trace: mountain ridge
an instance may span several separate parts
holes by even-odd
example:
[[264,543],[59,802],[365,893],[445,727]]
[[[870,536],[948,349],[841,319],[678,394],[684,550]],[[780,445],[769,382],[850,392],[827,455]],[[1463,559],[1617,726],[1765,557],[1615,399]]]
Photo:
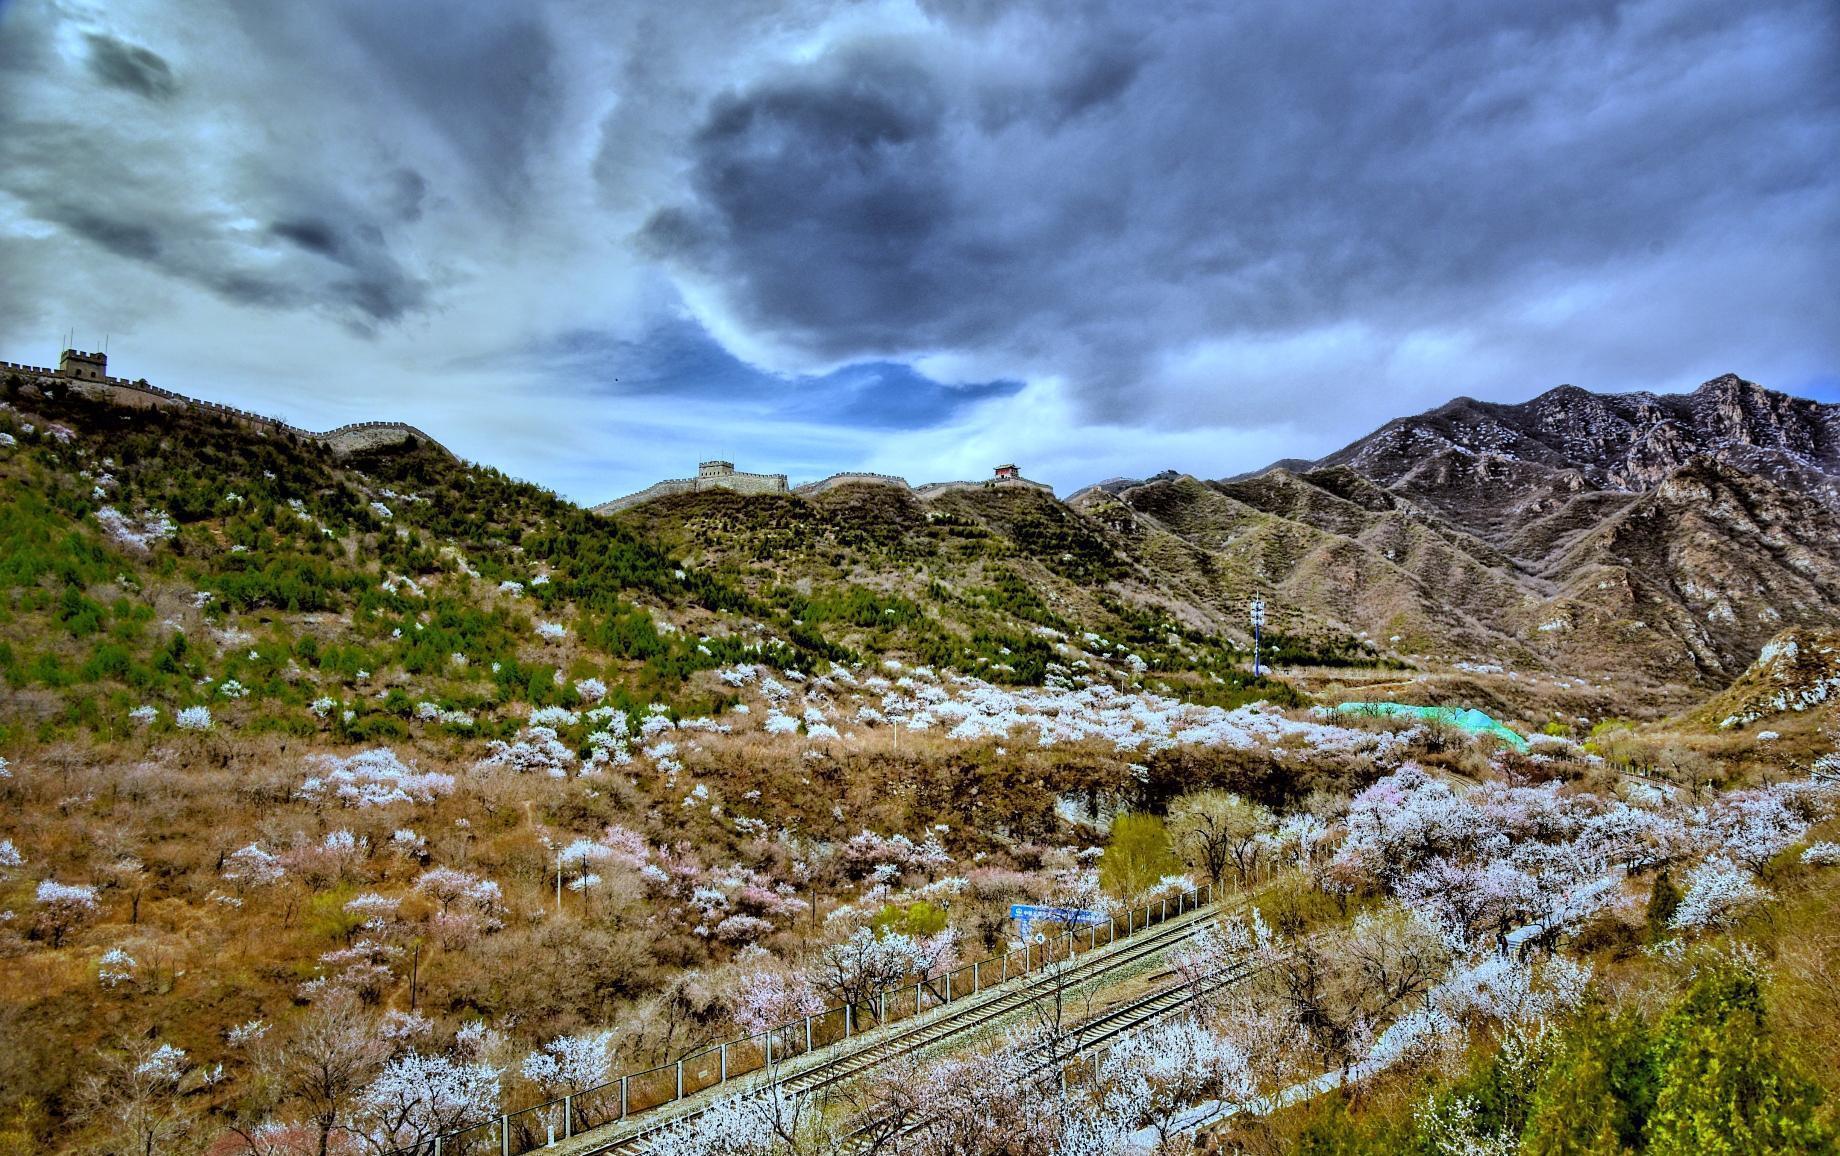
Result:
[[1317,460],[1284,459],[1262,470],[1208,481],[1168,472],[1140,481],[1119,479],[1069,495],[1075,508],[1139,520],[1220,558],[1246,561],[1261,592],[1306,603],[1343,627],[1409,654],[1486,653],[1510,663],[1642,672],[1660,681],[1724,683],[1743,671],[1767,639],[1789,624],[1816,625],[1840,612],[1840,406],[1782,394],[1728,373],[1683,394],[1597,394],[1566,384],[1518,404],[1460,397],[1424,413],[1397,419]]

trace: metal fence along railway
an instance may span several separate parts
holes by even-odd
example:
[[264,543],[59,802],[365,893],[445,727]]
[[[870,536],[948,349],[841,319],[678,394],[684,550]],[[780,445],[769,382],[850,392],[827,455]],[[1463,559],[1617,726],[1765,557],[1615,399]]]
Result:
[[[1080,981],[1134,962],[1192,933],[1195,922],[1164,928],[1165,923],[1211,905],[1214,888],[1203,887],[1128,910],[1104,924],[1070,931],[1051,940],[882,990],[860,1005],[835,1007],[762,1033],[704,1048],[672,1062],[625,1075],[601,1085],[512,1112],[396,1150],[392,1156],[519,1156],[591,1130],[616,1124],[784,1062],[953,1003],[972,1001],[962,1014],[944,1016],[781,1080],[790,1090],[805,1091],[854,1076],[894,1054],[920,1048],[1010,1014],[1035,1000],[1047,979],[1025,984],[989,1000],[972,1000],[1013,980],[1036,975],[1047,965],[1141,936],[1140,943],[1081,970]],[[657,1128],[647,1128],[589,1151],[644,1151],[628,1145]]]
[[[1113,1007],[1076,1026],[1064,1039],[1033,1043],[1024,1054],[1030,1065],[1028,1076],[1046,1091],[1094,1079],[1114,1046],[1125,1037],[1159,1019],[1188,1007],[1205,995],[1237,983],[1263,971],[1266,966],[1236,962],[1195,982],[1186,981],[1170,984]],[[883,1121],[871,1119],[856,1123],[845,1138],[845,1151],[862,1150]],[[921,1130],[924,1120],[897,1129],[903,1135]]]
[[[1044,974],[1039,964],[1034,978],[1013,988],[881,1038],[858,1050],[842,1051],[809,1068],[784,1074],[770,1084],[791,1096],[806,1095],[855,1078],[896,1057],[923,1052],[954,1038],[973,1040],[1054,995],[1141,962],[1187,939],[1206,921],[1203,917],[1178,921],[1171,915],[1168,922],[1156,920],[1138,930],[1153,926],[1157,930],[1132,938],[1115,952],[1106,952],[1102,957]],[[664,1130],[699,1116],[708,1104],[696,1109],[643,1122],[636,1131],[573,1151],[570,1156],[635,1156],[649,1151],[653,1140]],[[1055,940],[1053,962],[1068,961],[1087,952],[1096,939],[1075,934]],[[740,1094],[762,1090],[767,1085],[757,1084]],[[1104,949],[1111,941],[1100,941],[1097,946]]]

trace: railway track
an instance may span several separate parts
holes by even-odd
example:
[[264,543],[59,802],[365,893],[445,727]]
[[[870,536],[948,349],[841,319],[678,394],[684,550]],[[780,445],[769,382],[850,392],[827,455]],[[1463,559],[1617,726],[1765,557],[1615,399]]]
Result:
[[[1059,1041],[1063,1046],[1050,1051],[1042,1043],[1032,1047],[1027,1054],[1038,1058],[1027,1076],[1044,1087],[1060,1081],[1068,1065],[1157,1020],[1181,1010],[1205,994],[1237,983],[1265,969],[1255,966],[1233,966],[1209,977],[1202,988],[1186,982],[1169,985],[1114,1007],[1078,1025],[1069,1038]],[[843,1140],[844,1151],[865,1152],[877,1147],[869,1138],[876,1126],[874,1122],[864,1122],[852,1128]],[[905,1137],[925,1127],[925,1121],[917,1121],[897,1130]]]
[[[950,1041],[975,1039],[1058,990],[1084,985],[1137,964],[1188,939],[1224,909],[1211,906],[1172,919],[1120,943],[1076,957],[1074,968],[1039,973],[989,997],[950,1004],[925,1022],[904,1024],[855,1048],[838,1048],[834,1054],[775,1080],[756,1083],[737,1094],[752,1094],[774,1085],[791,1094],[806,1094],[856,1078],[897,1057],[922,1052]],[[640,1156],[650,1150],[652,1140],[663,1130],[706,1112],[714,1098],[680,1113],[663,1112],[635,1127],[605,1126],[606,1139],[596,1141],[592,1132],[576,1137],[565,1156]],[[1111,1037],[1168,1011],[1162,1003],[1178,993],[1166,991],[1109,1010],[1090,1022]],[[1112,1031],[1104,1026],[1141,1011],[1144,1016]],[[1243,908],[1243,900],[1228,910]]]

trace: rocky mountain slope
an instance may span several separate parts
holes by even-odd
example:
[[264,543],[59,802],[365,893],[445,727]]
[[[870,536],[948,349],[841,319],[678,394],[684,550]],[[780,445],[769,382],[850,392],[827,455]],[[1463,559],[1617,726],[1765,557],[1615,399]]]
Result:
[[[896,487],[848,483],[814,496],[686,493],[600,518],[414,444],[336,460],[223,419],[118,412],[100,401],[18,399],[20,495],[64,494],[26,529],[55,541],[72,520],[93,536],[97,508],[170,513],[193,589],[218,600],[168,617],[207,617],[233,597],[249,608],[349,611],[362,585],[400,579],[485,617],[522,605],[567,629],[568,645],[630,667],[636,694],[720,694],[704,675],[741,646],[776,645],[807,665],[845,655],[898,657],[1007,682],[1038,684],[1056,667],[1099,664],[1203,702],[1274,691],[1247,678],[1246,601],[1262,595],[1270,606],[1266,659],[1281,669],[1409,668],[1452,677],[1531,719],[1592,713],[1554,698],[1554,684],[1635,712],[1683,709],[1735,678],[1779,630],[1840,620],[1840,408],[1786,396],[1728,376],[1686,395],[1599,396],[1565,386],[1518,406],[1459,400],[1422,416],[1400,419],[1318,462],[1286,462],[1257,474],[1211,482],[1172,473],[1093,486],[1063,501],[1027,489],[972,489],[923,503]],[[476,672],[427,672],[422,680],[458,704],[531,693],[533,665],[561,657],[507,644],[490,693]],[[356,644],[346,631],[290,619],[289,632]],[[15,644],[13,669],[51,660]],[[45,440],[44,422],[61,422],[75,441]],[[47,645],[71,663],[82,647]],[[530,583],[523,602],[500,583]],[[138,438],[134,459],[109,454]],[[535,629],[508,620],[494,632]]]
[[1748,670],[1700,710],[1701,718],[1723,729],[1782,726],[1786,716],[1805,715],[1817,726],[1840,718],[1840,630],[1821,631],[1792,628],[1771,639]]
[[1631,677],[1654,688],[1728,682],[1783,626],[1828,624],[1840,613],[1840,407],[1787,396],[1728,375],[1681,395],[1597,395],[1566,385],[1518,406],[1459,399],[1426,414],[1399,419],[1317,462],[1285,461],[1258,473],[1210,483],[1167,473],[1140,483],[1115,481],[1074,494],[1071,504],[1121,535],[1145,543],[1189,574],[1206,571],[1318,613],[1324,620],[1409,655]]

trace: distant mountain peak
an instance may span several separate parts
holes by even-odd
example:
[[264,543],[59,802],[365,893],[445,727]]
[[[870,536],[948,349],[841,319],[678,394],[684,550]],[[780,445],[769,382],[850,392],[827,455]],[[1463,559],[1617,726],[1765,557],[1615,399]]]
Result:
[[[1659,395],[1651,393],[1597,394],[1570,384],[1552,388],[1521,404],[1490,403],[1462,397],[1419,415],[1396,419],[1311,466],[1347,465],[1385,486],[1397,485],[1441,455],[1528,464],[1536,470],[1573,471],[1597,488],[1633,491],[1648,490],[1693,457],[1706,453],[1795,488],[1821,493],[1830,484],[1840,494],[1840,407],[1775,392],[1734,373],[1704,381],[1692,393]],[[1308,472],[1288,460],[1281,465],[1293,472]]]

